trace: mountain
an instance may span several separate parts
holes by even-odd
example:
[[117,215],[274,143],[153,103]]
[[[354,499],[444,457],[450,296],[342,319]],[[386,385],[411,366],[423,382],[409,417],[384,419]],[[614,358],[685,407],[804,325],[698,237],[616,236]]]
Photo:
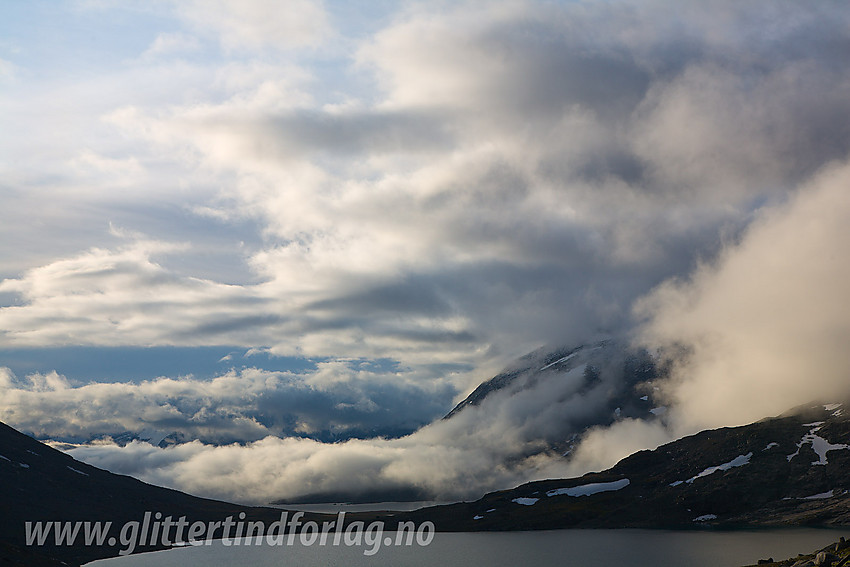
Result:
[[[146,513],[161,513],[162,518],[187,516],[188,522],[220,522],[229,516],[237,517],[244,511],[246,521],[259,520],[270,522],[280,519],[281,509],[255,508],[195,497],[178,491],[149,485],[131,477],[114,474],[78,461],[67,455],[0,423],[0,500],[3,504],[3,511],[0,515],[0,564],[34,566],[75,565],[100,558],[115,556],[125,548],[119,541],[105,542],[101,545],[82,545],[79,538],[74,546],[56,544],[53,533],[45,540],[44,545],[27,545],[25,522],[112,522],[112,526],[123,526],[130,522],[142,522]],[[167,547],[160,541],[157,545],[138,546],[135,550],[148,551]],[[307,515],[317,520],[328,519],[322,515]]]
[[533,482],[508,490],[489,494],[477,501],[421,510],[411,514],[411,520],[432,519],[441,530],[455,531],[578,528],[689,528],[708,525],[724,527],[810,525],[850,525],[850,443],[850,410],[839,404],[805,406],[778,417],[766,419],[750,425],[704,431],[657,448],[633,454],[606,471],[588,474],[579,478]]
[[552,437],[545,440],[550,451],[568,455],[582,434],[590,427],[607,426],[622,418],[652,419],[665,410],[653,403],[652,381],[663,376],[664,370],[646,350],[631,348],[620,340],[611,339],[581,346],[541,348],[520,358],[496,376],[482,383],[442,419],[451,420],[468,411],[487,411],[489,404],[501,403],[510,404],[522,394],[540,392],[538,399],[547,404],[555,399],[567,406],[573,400],[581,402],[570,406],[574,409],[579,406],[582,411],[565,411],[556,419],[560,422],[547,425]]

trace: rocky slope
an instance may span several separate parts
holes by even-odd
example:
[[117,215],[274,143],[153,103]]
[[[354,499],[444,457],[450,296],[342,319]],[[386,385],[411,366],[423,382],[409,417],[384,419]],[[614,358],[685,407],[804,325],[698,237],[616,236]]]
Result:
[[411,515],[415,518],[431,518],[443,530],[500,530],[613,527],[689,528],[708,525],[723,526],[850,525],[850,418],[840,403],[802,407],[785,415],[744,426],[705,431],[649,451],[642,451],[625,458],[609,470],[571,479],[533,482],[513,489],[489,494],[478,501],[422,510]]
[[[240,512],[245,512],[247,520],[262,520],[270,522],[279,519],[281,511],[268,508],[254,508],[194,497],[177,491],[150,485],[130,477],[114,474],[78,461],[67,455],[0,423],[0,499],[3,509],[0,515],[0,564],[30,566],[76,565],[99,558],[114,556],[123,548],[119,541],[111,546],[108,541],[102,545],[57,545],[51,536],[41,545],[26,545],[25,522],[111,522],[115,526],[141,521],[146,512],[161,513],[163,518],[187,516],[188,521],[222,521],[228,516],[237,517]],[[148,551],[164,547],[160,545],[139,546],[138,551]],[[325,516],[314,515],[317,519]]]

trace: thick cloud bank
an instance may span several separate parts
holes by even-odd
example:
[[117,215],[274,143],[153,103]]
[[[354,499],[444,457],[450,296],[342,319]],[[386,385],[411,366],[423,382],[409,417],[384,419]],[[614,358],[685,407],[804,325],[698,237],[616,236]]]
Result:
[[687,353],[676,361],[674,376],[663,388],[675,410],[674,423],[689,430],[744,423],[781,412],[810,400],[842,400],[850,395],[850,303],[847,299],[850,270],[847,254],[850,237],[850,163],[831,165],[798,191],[787,204],[765,211],[753,222],[739,244],[729,246],[716,260],[699,268],[687,281],[669,281],[640,303],[639,311],[650,318],[643,330],[644,340],[656,345],[685,348]]

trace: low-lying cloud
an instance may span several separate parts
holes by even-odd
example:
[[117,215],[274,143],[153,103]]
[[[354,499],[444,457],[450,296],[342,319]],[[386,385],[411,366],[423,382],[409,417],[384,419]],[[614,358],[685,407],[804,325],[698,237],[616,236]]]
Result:
[[300,373],[267,371],[255,368],[234,370],[210,379],[197,379],[190,376],[157,378],[138,382],[116,382],[73,385],[64,377],[54,372],[17,378],[7,369],[0,368],[0,420],[42,438],[81,442],[127,436],[162,439],[167,436],[173,442],[192,440],[213,444],[253,442],[269,436],[286,437],[307,437],[328,442],[355,437],[395,437],[407,434],[441,416],[457,392],[449,381],[394,369],[379,371],[360,361],[318,362],[316,371]]

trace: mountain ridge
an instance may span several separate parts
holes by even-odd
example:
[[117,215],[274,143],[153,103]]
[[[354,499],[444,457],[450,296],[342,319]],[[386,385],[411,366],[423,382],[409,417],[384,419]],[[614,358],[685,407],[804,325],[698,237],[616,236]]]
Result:
[[576,528],[691,528],[709,526],[724,528],[815,525],[820,526],[850,525],[850,444],[850,417],[844,414],[843,404],[804,405],[784,414],[742,426],[706,430],[650,450],[637,451],[605,471],[593,472],[577,478],[542,480],[487,494],[479,500],[414,512],[411,517],[434,517],[440,530],[483,531]]

